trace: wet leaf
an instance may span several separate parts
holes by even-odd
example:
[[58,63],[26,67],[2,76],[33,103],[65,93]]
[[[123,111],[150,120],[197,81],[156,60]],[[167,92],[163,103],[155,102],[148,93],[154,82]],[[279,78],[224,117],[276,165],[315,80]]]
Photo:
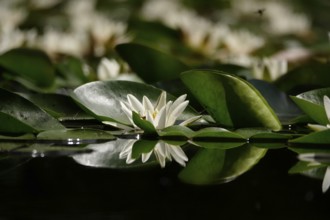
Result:
[[0,88],[0,95],[1,99],[0,108],[0,131],[7,133],[35,133],[46,130],[58,129],[62,129],[64,128],[57,120],[29,101],[22,97],[14,93],[5,90]]
[[275,83],[276,87],[285,92],[289,94],[297,94],[313,89],[325,87],[330,87],[330,80],[329,73],[330,65],[316,62],[312,62],[307,64],[300,66],[290,71],[286,74],[279,78]]
[[237,128],[244,127],[264,127],[279,130],[281,125],[277,117],[266,101],[262,96],[252,85],[236,76],[217,71],[209,70],[193,70],[182,73],[181,78],[184,83],[195,96],[200,103],[214,119],[219,124],[226,127],[233,127]]
[[48,113],[54,117],[61,121],[72,120],[90,120],[94,118],[88,114],[84,111],[74,102],[70,96],[63,95],[59,94],[44,94],[33,93],[29,94],[20,94],[43,109]]
[[55,77],[55,73],[53,65],[49,57],[42,51],[33,49],[23,48],[17,48],[6,52],[0,56],[0,66],[8,72],[19,76],[23,78],[28,80],[37,86],[42,87],[50,87],[54,82]]
[[321,145],[329,145],[330,143],[330,129],[328,129],[321,131],[317,132],[313,132],[307,135],[305,135],[301,137],[290,140],[289,143],[296,144],[303,144],[316,145],[314,146]]
[[131,43],[126,44],[117,45],[116,50],[123,59],[129,64],[133,71],[139,75],[145,82],[150,83],[178,78],[180,73],[184,71],[188,70],[188,67],[177,59],[169,55],[162,52],[149,47],[137,44]]
[[325,125],[329,123],[325,110],[323,102],[323,97],[325,96],[329,96],[330,98],[330,88],[322,88],[324,89],[320,89],[314,90],[299,94],[299,95],[290,97],[293,99],[293,100],[301,109],[303,111],[311,118],[316,122],[320,124]]

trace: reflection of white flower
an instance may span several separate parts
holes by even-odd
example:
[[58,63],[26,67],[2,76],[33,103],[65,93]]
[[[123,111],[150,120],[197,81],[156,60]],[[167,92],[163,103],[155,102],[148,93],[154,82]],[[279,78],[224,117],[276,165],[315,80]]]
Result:
[[308,124],[308,127],[312,129],[312,130],[319,131],[323,130],[328,129],[330,128],[330,100],[328,96],[324,96],[323,98],[325,111],[326,113],[327,119],[328,117],[328,124],[326,126],[315,124]]
[[[164,168],[166,164],[166,160],[172,161],[172,158],[178,163],[183,166],[185,166],[188,159],[186,155],[180,146],[172,145],[161,140],[159,141],[158,141],[154,148],[150,151],[146,153],[141,153],[141,158],[143,163],[148,162],[153,152],[155,156],[161,167]],[[126,157],[126,163],[129,164],[133,163],[137,158],[133,158],[132,155],[132,151],[135,141],[133,142],[128,142],[128,144],[124,146],[124,147],[120,153],[119,156],[120,159],[125,159]]]
[[[329,154],[321,154],[309,153],[299,154],[298,158],[303,161],[310,162],[309,166],[317,166],[322,165],[322,161],[324,163],[329,163]],[[326,169],[323,179],[322,184],[322,192],[324,193],[329,189],[330,185],[330,166],[327,166]],[[317,158],[322,158],[320,159],[315,159]]]

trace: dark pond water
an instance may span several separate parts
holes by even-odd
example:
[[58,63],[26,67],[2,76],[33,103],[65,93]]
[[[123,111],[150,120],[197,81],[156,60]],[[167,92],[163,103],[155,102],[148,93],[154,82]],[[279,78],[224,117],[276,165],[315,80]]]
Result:
[[323,194],[321,190],[321,180],[312,179],[299,175],[291,175],[287,172],[297,161],[296,156],[293,152],[285,148],[276,150],[269,150],[265,157],[252,169],[229,183],[210,186],[195,186],[182,183],[177,179],[177,174],[180,167],[174,164],[170,164],[164,169],[157,167],[151,169],[136,171],[124,171],[102,168],[94,168],[81,165],[77,163],[70,157],[18,158],[7,160],[1,160],[0,187],[0,219],[107,219],[123,220],[128,219],[307,219],[329,219],[330,192]]

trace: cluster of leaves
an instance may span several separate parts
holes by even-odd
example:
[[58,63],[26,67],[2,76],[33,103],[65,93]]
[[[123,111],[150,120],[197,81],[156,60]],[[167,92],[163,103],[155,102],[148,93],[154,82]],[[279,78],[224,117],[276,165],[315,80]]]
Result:
[[[192,106],[184,112],[181,119],[198,114],[195,109],[206,114],[204,118],[209,122],[190,127],[174,126],[166,128],[159,133],[161,139],[174,139],[187,141],[200,149],[195,151],[187,166],[178,176],[184,181],[195,184],[210,184],[228,181],[248,170],[264,156],[268,148],[280,148],[290,145],[292,149],[299,152],[300,147],[308,148],[308,152],[319,151],[321,147],[329,145],[329,130],[314,132],[306,129],[302,132],[283,130],[283,126],[298,124],[304,125],[309,122],[325,125],[329,123],[322,102],[324,95],[330,96],[330,89],[324,88],[305,92],[291,97],[287,95],[303,88],[328,86],[326,74],[328,64],[314,63],[292,70],[273,84],[256,80],[247,80],[246,73],[243,78],[239,67],[218,66],[212,69],[195,69],[184,64],[174,57],[148,47],[137,44],[123,44],[116,48],[118,53],[147,84],[124,81],[99,81],[93,82],[82,72],[84,63],[73,58],[67,59],[65,63],[54,63],[41,51],[20,48],[9,51],[0,56],[1,76],[2,80],[0,112],[1,152],[16,153],[26,152],[34,156],[78,152],[98,149],[93,142],[114,140],[119,132],[101,124],[100,121],[112,121],[120,123],[123,113],[118,107],[120,101],[126,100],[126,94],[132,94],[141,100],[144,94],[154,103],[163,89],[177,96],[184,93],[189,94]],[[94,158],[95,166],[116,167],[131,167],[118,159],[112,151],[108,156],[102,150],[100,156]],[[64,91],[55,83],[60,80],[77,81],[82,85],[71,91],[68,83]],[[157,141],[140,140],[132,149],[138,149],[145,145],[150,151]],[[118,147],[119,142],[112,141],[102,144],[111,149]],[[135,157],[139,157],[146,149],[136,150]],[[57,93],[46,93],[46,91],[54,91],[57,86]],[[77,155],[77,160],[83,164],[83,160]],[[72,129],[77,126],[84,128]]]
[[[134,139],[132,158],[137,159],[154,148],[160,139],[169,144],[182,146],[189,158],[187,165],[179,174],[179,178],[185,182],[195,184],[212,184],[230,181],[245,172],[258,162],[266,153],[268,149],[287,148],[301,154],[309,153],[326,155],[330,143],[329,130],[315,132],[305,127],[308,123],[329,124],[323,104],[323,96],[330,96],[330,80],[328,76],[329,64],[312,59],[292,69],[273,83],[255,79],[250,70],[240,66],[218,63],[183,45],[183,33],[153,21],[143,21],[134,14],[128,20],[129,31],[134,33],[134,43],[120,44],[113,51],[107,51],[107,57],[122,59],[145,83],[122,81],[97,81],[97,75],[90,66],[94,67],[99,58],[89,55],[85,60],[68,55],[62,54],[51,60],[43,50],[16,48],[0,54],[0,147],[1,155],[47,156],[70,155],[79,163],[88,166],[126,169],[151,165],[156,163],[155,156],[146,163],[136,161],[129,165],[119,158],[119,154],[128,141]],[[192,116],[203,114],[204,122],[195,124],[190,127],[172,126],[159,131],[154,139],[142,139],[135,141],[136,133],[125,134],[121,131],[101,123],[103,121],[126,124],[119,103],[126,100],[127,94],[132,94],[140,100],[145,96],[155,103],[162,90],[167,91],[169,101],[183,94],[188,94],[190,105],[178,120],[184,120]],[[47,25],[48,20],[54,21],[54,25],[66,30],[67,18],[62,16],[53,16],[52,10],[62,10],[64,1],[53,9],[32,11],[20,28],[36,27],[41,32]],[[322,178],[329,161],[315,159],[318,164],[311,167],[309,162],[301,161],[289,171],[292,173],[303,173]],[[208,11],[216,4],[220,7],[227,3],[219,1],[208,4],[203,1],[185,0],[186,4],[199,9],[201,13]],[[121,7],[110,1],[97,1],[97,7],[101,10],[110,10],[113,15],[121,17],[116,11]],[[310,50],[312,58],[327,58],[329,51],[328,45],[323,44]],[[282,48],[287,35],[276,42],[269,42],[266,49],[257,52],[261,57],[280,44]],[[145,120],[135,115],[134,122],[147,133],[155,133]],[[137,9],[144,1],[125,1],[126,7]],[[153,48],[161,48],[175,56],[160,51]],[[253,17],[262,17],[255,13]]]

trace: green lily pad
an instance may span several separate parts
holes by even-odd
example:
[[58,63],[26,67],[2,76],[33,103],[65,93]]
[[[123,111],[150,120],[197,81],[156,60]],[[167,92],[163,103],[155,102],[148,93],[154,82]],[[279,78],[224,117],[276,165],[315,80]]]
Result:
[[227,142],[225,141],[221,141],[209,140],[211,141],[203,140],[194,140],[189,142],[190,143],[199,147],[210,149],[221,149],[226,150],[224,149],[229,149],[242,146],[242,145],[246,144],[246,141],[238,141],[240,140]]
[[268,150],[250,146],[246,144],[240,147],[225,150],[219,149],[202,149],[197,152],[190,160],[185,168],[179,173],[179,178],[184,182],[197,185],[202,185],[217,184],[227,182],[232,180],[236,178],[246,172],[258,162],[265,154]]
[[19,141],[19,142],[23,141],[34,140],[36,138],[34,134],[30,133],[25,133],[27,134],[20,134],[16,135],[14,134],[8,135],[10,134],[6,135],[0,135],[0,140],[3,141]]
[[123,59],[129,64],[133,71],[147,83],[153,83],[159,81],[169,80],[179,78],[179,74],[184,71],[188,70],[188,67],[177,59],[169,55],[157,50],[153,49],[149,47],[137,44],[131,43],[126,44],[117,45],[116,50]]
[[[131,94],[135,96],[138,100],[142,100],[143,95],[147,96],[154,104],[157,102],[158,98],[162,91],[154,87],[144,84],[135,82],[123,81],[99,81],[95,82],[88,83],[77,88],[72,95],[74,99],[81,107],[94,116],[99,120],[104,121],[108,121],[117,122],[123,124],[131,124],[123,112],[120,107],[120,101],[127,101],[127,94]],[[196,115],[198,114],[191,108],[187,107],[183,114],[177,120],[184,120]],[[175,98],[169,94],[167,94],[167,100],[174,100]]]
[[223,128],[213,127],[207,127],[209,128],[204,128],[197,131],[196,131],[194,136],[193,137],[194,140],[208,139],[217,140],[224,140],[222,141],[228,140],[226,141],[233,140],[247,140],[240,135],[240,134],[232,132],[228,130]]
[[63,79],[60,84],[63,84],[63,86],[68,87],[76,87],[83,84],[95,79],[95,78],[96,77],[91,74],[92,73],[91,68],[88,68],[87,64],[86,64],[81,60],[78,58],[71,56],[64,56],[55,66],[57,71]]
[[93,129],[65,129],[63,130],[50,130],[42,132],[37,135],[37,140],[40,141],[55,142],[59,142],[68,144],[73,145],[77,145],[85,143],[89,143],[102,142],[116,139],[113,135],[106,131]]
[[173,137],[178,137],[178,138],[182,137],[189,138],[193,136],[194,136],[195,132],[189,128],[184,126],[177,125],[173,125],[175,126],[172,126],[165,128],[158,132],[160,136],[164,138]]
[[237,128],[244,127],[264,127],[276,130],[281,129],[281,125],[277,117],[266,101],[258,91],[249,83],[236,76],[217,71],[209,70],[194,70],[181,73],[181,78],[190,91],[191,91],[200,103],[213,118],[219,124],[226,127],[233,127]]
[[12,151],[16,149],[18,149],[22,147],[26,147],[27,145],[23,143],[15,142],[9,142],[5,141],[7,142],[1,142],[0,145],[0,153],[7,153]]
[[313,89],[325,87],[330,87],[330,79],[329,74],[330,64],[327,64],[315,62],[312,62],[307,64],[300,66],[290,71],[286,74],[279,78],[275,83],[276,87],[285,92],[289,94],[296,94],[307,91]]
[[43,109],[48,113],[59,120],[59,121],[76,120],[89,120],[94,119],[94,118],[81,109],[73,100],[70,96],[63,95],[59,94],[45,94],[32,93],[28,94],[20,94]]
[[46,130],[58,129],[62,129],[64,128],[57,120],[29,101],[22,97],[14,93],[5,90],[0,88],[0,95],[1,99],[0,108],[0,131],[7,133],[35,133]]
[[55,71],[52,63],[49,57],[42,51],[33,49],[23,48],[17,48],[6,52],[0,56],[0,66],[8,72],[15,74],[23,78],[28,80],[34,84],[40,87],[49,87],[53,85],[55,77]]
[[293,99],[293,100],[301,109],[303,111],[311,118],[315,121],[320,124],[325,125],[329,123],[325,110],[323,102],[323,97],[325,96],[329,96],[330,98],[330,88],[322,88],[324,89],[320,89],[314,90],[299,94],[299,95],[290,97]]
[[259,91],[269,104],[274,111],[278,117],[282,124],[284,123],[288,124],[290,121],[299,116],[302,115],[302,112],[297,106],[290,98],[287,94],[281,91],[276,87],[272,84],[262,80],[251,79],[253,80],[249,80],[249,84],[250,83]]
[[311,133],[307,135],[305,135],[301,137],[290,140],[289,139],[289,143],[294,144],[303,144],[311,146],[326,145],[323,147],[329,146],[330,142],[330,129],[326,129],[326,130]]

